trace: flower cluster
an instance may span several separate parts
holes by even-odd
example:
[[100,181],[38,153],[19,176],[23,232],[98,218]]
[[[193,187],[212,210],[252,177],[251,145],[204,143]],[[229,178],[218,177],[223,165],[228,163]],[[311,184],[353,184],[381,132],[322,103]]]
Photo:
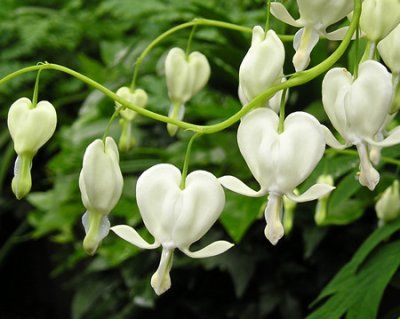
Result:
[[[334,178],[323,174],[314,185],[301,194],[297,189],[312,173],[324,155],[327,145],[339,149],[355,146],[360,158],[360,171],[358,177],[360,184],[374,190],[381,177],[375,166],[380,160],[380,148],[400,144],[400,126],[388,132],[386,127],[400,107],[399,99],[400,49],[400,2],[395,0],[364,0],[360,26],[362,34],[370,43],[362,61],[358,63],[354,75],[344,68],[333,68],[325,75],[322,85],[322,100],[324,109],[332,125],[344,140],[339,141],[333,133],[313,116],[305,112],[294,112],[285,117],[286,92],[276,92],[273,96],[261,98],[266,90],[287,80],[284,74],[285,48],[278,35],[272,30],[264,30],[259,25],[253,28],[251,44],[240,66],[238,95],[243,107],[252,103],[253,110],[242,117],[237,132],[237,143],[242,156],[260,189],[254,190],[232,175],[217,177],[208,171],[198,170],[187,175],[187,165],[181,172],[177,167],[166,163],[155,165],[141,174],[136,185],[136,199],[144,225],[154,238],[153,244],[148,242],[130,225],[111,226],[108,216],[120,199],[123,187],[123,178],[119,164],[119,151],[114,139],[106,136],[91,143],[85,151],[79,182],[83,205],[87,211],[81,219],[86,233],[83,244],[86,253],[93,255],[110,229],[122,239],[140,248],[151,249],[162,247],[160,263],[151,280],[151,284],[157,294],[162,294],[171,287],[170,273],[176,248],[191,258],[203,258],[222,254],[234,245],[226,241],[216,241],[197,251],[192,251],[191,246],[205,235],[218,219],[225,206],[224,188],[245,196],[269,198],[265,210],[265,236],[274,246],[292,228],[293,214],[297,204],[318,199],[315,219],[317,224],[323,224],[326,217],[329,194],[334,190]],[[31,186],[30,171],[34,155],[48,141],[55,131],[57,119],[55,108],[47,100],[36,103],[22,97],[11,106],[8,116],[8,125],[17,155],[12,189],[18,199],[29,193]],[[295,20],[280,2],[271,3],[271,13],[279,19],[293,26],[301,28],[294,37],[295,54],[293,60],[296,71],[302,71],[309,65],[311,52],[321,36],[333,40],[341,39],[348,27],[328,33],[327,28],[348,16],[354,8],[351,0],[297,0],[300,18]],[[171,104],[167,129],[171,136],[175,135],[185,112],[185,104],[206,85],[210,76],[210,64],[201,52],[185,52],[179,48],[172,48],[167,55],[165,63],[166,83]],[[115,114],[119,114],[122,131],[119,143],[119,150],[128,150],[135,144],[131,131],[132,122],[137,114],[128,107],[135,106],[137,110],[146,107],[148,99],[145,90],[122,87],[115,93],[119,97]],[[383,224],[400,215],[399,182],[397,181],[380,196],[376,207],[377,215]],[[375,57],[376,47],[392,74]]]

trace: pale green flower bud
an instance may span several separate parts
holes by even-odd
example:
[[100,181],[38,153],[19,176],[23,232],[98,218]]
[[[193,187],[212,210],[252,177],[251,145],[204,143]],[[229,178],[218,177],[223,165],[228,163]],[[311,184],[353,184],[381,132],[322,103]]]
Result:
[[122,152],[126,152],[130,150],[137,143],[135,138],[132,134],[132,122],[125,119],[120,119],[119,123],[121,128],[121,133],[118,146],[120,151]]
[[[148,98],[148,97],[145,91],[141,89],[137,89],[133,91],[128,87],[122,87],[117,90],[116,94],[120,97],[132,104],[136,106],[141,108],[145,108],[147,104]],[[121,117],[129,121],[131,121],[137,116],[136,112],[128,108],[123,108],[120,112]],[[121,105],[120,103],[116,102],[116,107],[120,107]]]
[[375,206],[376,213],[381,225],[391,221],[397,218],[400,214],[400,202],[399,181],[395,180],[392,185],[385,190],[381,195]]
[[14,148],[18,156],[15,165],[14,174],[14,178],[12,182],[12,189],[17,198],[21,199],[29,193],[32,184],[30,171],[32,164],[32,159],[37,152],[51,137],[54,133],[57,122],[57,114],[52,104],[47,101],[41,101],[34,107],[30,99],[26,98],[20,98],[11,105],[8,115],[8,127],[14,144]]
[[400,22],[400,0],[364,0],[362,7],[362,12],[360,20],[360,27],[362,31],[370,41],[377,43],[388,35]]
[[102,140],[98,139],[91,143],[87,148],[84,155],[82,168],[79,179],[79,186],[81,193],[82,201],[87,211],[84,215],[82,219],[86,234],[83,244],[85,251],[90,255],[94,254],[103,238],[107,236],[110,226],[107,216],[118,202],[122,192],[123,184],[123,179],[119,164],[119,156],[118,149],[114,141],[111,137],[107,137],[104,144]]
[[[324,196],[319,198],[317,203],[315,212],[314,219],[317,225],[323,225],[326,219],[327,215],[328,199],[329,201],[330,194],[328,194]],[[334,186],[334,181],[332,176],[330,175],[322,175],[318,178],[317,182],[319,183],[323,183],[329,185]]]
[[394,74],[400,74],[400,24],[381,41],[379,43],[377,47],[380,55],[385,63],[390,69]]

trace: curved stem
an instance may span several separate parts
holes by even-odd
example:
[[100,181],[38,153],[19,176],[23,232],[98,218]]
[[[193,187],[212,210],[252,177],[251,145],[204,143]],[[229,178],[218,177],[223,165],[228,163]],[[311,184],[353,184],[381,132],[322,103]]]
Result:
[[197,28],[197,25],[194,25],[192,28],[187,44],[186,51],[186,57],[187,59],[191,51],[192,39],[193,41],[194,34]]
[[188,144],[185,156],[184,163],[182,171],[181,181],[180,186],[181,189],[184,189],[186,185],[185,184],[188,171],[189,164],[191,151],[192,145],[195,139],[201,135],[200,133],[195,133],[191,138]]
[[107,135],[108,137],[109,130],[113,122],[123,108],[123,106],[121,106],[117,108],[112,115],[107,125],[104,133],[102,139],[105,148],[105,142]]
[[280,104],[279,120],[278,131],[279,134],[283,132],[284,130],[285,111],[287,89],[284,89],[282,93]]
[[[123,106],[137,112],[141,115],[151,118],[155,120],[176,125],[183,129],[191,130],[203,134],[212,134],[223,130],[229,127],[238,121],[246,114],[263,101],[270,98],[278,91],[301,85],[306,83],[330,69],[340,58],[345,52],[357,27],[361,11],[361,0],[355,0],[355,5],[353,19],[351,23],[344,39],[339,46],[328,58],[318,65],[306,71],[295,73],[288,81],[272,86],[259,95],[233,115],[227,119],[219,123],[212,125],[197,125],[169,118],[169,117],[139,107],[123,99],[99,83],[86,76],[66,67],[60,65],[47,63],[40,66],[34,66],[21,69],[8,75],[0,80],[0,85],[5,83],[15,77],[28,72],[36,71],[40,68],[45,69],[54,69],[68,74],[75,77],[100,91]],[[201,25],[198,21],[202,22],[210,20],[198,19],[191,22],[175,27],[182,29],[182,28],[194,25],[194,21]],[[231,24],[218,21],[218,25]],[[233,25],[237,30],[245,28]],[[152,49],[149,45],[147,52]],[[153,40],[153,46],[156,44]],[[167,31],[172,33],[171,30]]]
[[266,8],[267,12],[266,16],[265,33],[267,33],[267,32],[270,28],[270,14],[271,0],[266,0]]
[[38,70],[35,82],[34,90],[32,100],[32,106],[30,107],[35,108],[37,106],[38,98],[39,86],[40,74],[42,70],[40,67],[39,70]]

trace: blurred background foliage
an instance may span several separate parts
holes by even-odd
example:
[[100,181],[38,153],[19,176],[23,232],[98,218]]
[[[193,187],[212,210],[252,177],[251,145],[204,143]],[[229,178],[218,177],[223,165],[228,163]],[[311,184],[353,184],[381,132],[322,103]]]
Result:
[[[360,187],[355,177],[359,160],[352,154],[327,154],[312,175],[299,189],[304,190],[323,173],[333,174],[337,188],[329,200],[327,214],[319,227],[314,222],[315,202],[296,206],[292,231],[274,248],[264,238],[263,208],[267,199],[248,198],[227,192],[227,203],[220,220],[204,238],[204,242],[222,238],[236,242],[234,249],[218,257],[194,261],[177,253],[172,273],[173,289],[157,299],[150,286],[150,277],[157,267],[159,252],[140,251],[110,233],[94,258],[86,256],[82,249],[83,228],[80,222],[83,211],[77,182],[84,150],[92,140],[101,136],[115,106],[112,101],[73,78],[54,71],[43,71],[39,98],[49,100],[57,107],[59,123],[56,135],[39,153],[33,163],[33,191],[26,200],[18,202],[11,193],[10,184],[15,157],[6,125],[7,108],[19,97],[32,95],[35,74],[26,74],[0,87],[1,120],[0,129],[0,269],[3,294],[0,303],[0,318],[71,318],[75,319],[176,318],[326,318],[397,318],[400,313],[400,276],[398,269],[400,261],[399,220],[378,229],[373,205],[377,197],[398,175],[398,166],[381,164],[382,180],[374,193]],[[18,69],[44,61],[65,65],[86,75],[114,90],[130,83],[135,59],[152,39],[173,26],[197,17],[217,19],[248,26],[265,23],[264,1],[252,0],[17,0],[0,0],[0,77]],[[196,32],[192,49],[205,53],[211,63],[212,77],[208,87],[194,97],[187,105],[186,119],[191,122],[205,124],[215,123],[231,115],[241,107],[237,97],[238,68],[249,46],[250,35],[227,30],[201,27]],[[181,168],[189,134],[181,131],[176,138],[169,137],[163,124],[139,116],[135,121],[134,132],[139,144],[129,152],[121,154],[121,166],[125,180],[123,196],[111,216],[111,224],[128,223],[146,236],[135,201],[135,184],[139,173],[157,163],[170,162]],[[189,169],[206,169],[218,176],[230,173],[256,186],[236,146],[236,125],[228,130],[196,140]],[[149,95],[149,109],[166,115],[169,104],[163,73],[164,54],[173,46],[185,47],[190,29],[175,34],[151,52],[143,64],[138,83]],[[321,102],[321,77],[291,91],[287,110],[306,110],[326,122]],[[338,45],[321,40],[311,57],[314,64],[325,59]],[[294,34],[295,30],[272,19],[273,27],[281,33]],[[286,74],[294,72],[289,58],[294,53],[288,42]],[[400,156],[400,147],[385,149],[385,156],[396,158]],[[351,67],[354,59],[354,49],[339,64]],[[116,120],[109,133],[118,140],[120,129]],[[283,1],[295,15],[297,10],[294,1]]]

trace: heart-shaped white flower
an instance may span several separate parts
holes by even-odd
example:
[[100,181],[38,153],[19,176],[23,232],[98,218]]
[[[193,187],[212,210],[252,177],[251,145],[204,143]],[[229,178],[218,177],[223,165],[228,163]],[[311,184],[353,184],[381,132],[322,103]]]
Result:
[[[206,57],[201,53],[196,51],[191,53],[187,56],[183,50],[179,48],[174,48],[169,51],[165,61],[165,71],[168,93],[172,103],[169,112],[169,117],[179,120],[182,120],[184,115],[184,104],[188,101],[206,85],[210,76],[210,66]],[[170,135],[174,135],[177,130],[177,126],[168,123],[167,127]]]
[[294,189],[309,176],[322,157],[325,149],[325,142],[322,127],[314,117],[304,112],[296,112],[289,115],[284,122],[284,131],[278,134],[279,116],[268,108],[261,108],[251,112],[243,118],[239,126],[237,137],[239,148],[251,172],[261,187],[258,192],[251,189],[238,179],[232,176],[224,176],[219,179],[223,186],[235,192],[248,196],[256,197],[265,195],[269,192],[269,199],[265,214],[267,223],[265,234],[272,244],[276,244],[283,235],[284,231],[281,221],[282,207],[282,196],[285,195],[290,199],[297,202],[309,201],[325,195],[335,187],[323,184],[317,184],[313,186],[303,194],[298,196],[293,193]]
[[21,98],[14,102],[8,111],[8,127],[14,144],[14,148],[18,156],[15,163],[14,176],[12,183],[12,189],[17,198],[20,199],[29,193],[32,184],[30,171],[32,164],[32,160],[37,151],[53,136],[57,123],[57,115],[54,107],[49,101],[41,101],[34,107],[30,99],[26,98]]
[[[117,95],[132,104],[141,108],[145,108],[147,104],[148,98],[148,97],[145,91],[141,89],[137,89],[132,91],[129,87],[123,87],[119,88],[116,92]],[[131,121],[137,116],[136,112],[130,109],[126,108],[122,109],[119,113],[125,120]],[[117,108],[121,106],[121,104],[117,102],[116,101],[116,106]]]
[[293,46],[296,52],[293,58],[293,63],[297,72],[303,70],[308,66],[310,60],[310,53],[319,40],[320,35],[324,36],[331,40],[341,40],[349,27],[345,27],[329,33],[326,32],[327,27],[339,21],[348,15],[354,9],[353,1],[345,0],[297,0],[300,14],[300,18],[296,20],[292,17],[283,4],[276,2],[271,2],[271,14],[280,20],[290,25],[301,28],[295,35]]
[[[285,57],[285,50],[282,42],[273,30],[269,30],[266,34],[261,26],[255,26],[253,30],[251,46],[241,64],[239,72],[239,86],[238,93],[242,104],[245,105],[273,85],[283,82],[283,68]],[[281,91],[269,100],[263,102],[258,106],[266,106],[272,108],[275,112],[279,111],[280,100],[282,95]]]
[[138,179],[136,190],[137,203],[145,226],[155,239],[154,245],[147,243],[133,228],[126,225],[115,226],[111,228],[117,235],[134,245],[146,249],[153,249],[162,246],[163,250],[159,266],[151,281],[152,286],[157,294],[161,294],[170,288],[171,283],[169,274],[172,264],[173,252],[176,247],[191,258],[201,258],[214,256],[222,253],[232,247],[231,243],[224,241],[217,241],[196,252],[189,251],[190,246],[204,236],[219,217],[225,204],[225,197],[223,189],[215,176],[205,171],[195,171],[189,174],[186,179],[185,188],[181,189],[180,185],[182,176],[180,171],[175,166],[168,164],[158,164],[145,171]]
[[400,142],[400,130],[398,128],[389,133],[388,137],[382,141],[376,141],[376,136],[384,127],[391,105],[393,91],[390,74],[383,65],[375,61],[367,61],[359,65],[359,74],[357,79],[354,79],[352,75],[345,69],[341,68],[334,68],[327,73],[323,81],[322,88],[323,104],[326,112],[332,124],[335,128],[344,138],[346,142],[344,145],[340,144],[329,131],[326,127],[324,129],[326,136],[327,144],[335,148],[345,148],[351,145],[355,145],[358,150],[361,162],[359,180],[361,184],[373,190],[379,181],[379,174],[372,165],[368,156],[368,146],[373,145],[382,147],[394,145]]

